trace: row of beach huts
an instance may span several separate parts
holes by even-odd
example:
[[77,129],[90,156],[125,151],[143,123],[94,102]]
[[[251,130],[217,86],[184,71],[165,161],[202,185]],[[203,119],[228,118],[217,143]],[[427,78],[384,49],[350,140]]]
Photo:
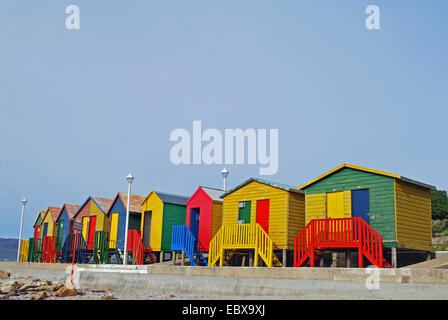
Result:
[[[431,252],[431,203],[430,190],[435,187],[399,175],[348,164],[343,164],[300,186],[292,186],[256,178],[250,178],[228,191],[201,186],[189,197],[151,190],[147,196],[118,193],[112,199],[90,196],[80,205],[64,203],[61,207],[50,207],[39,212],[34,223],[34,237],[22,241],[21,252],[22,261],[46,263],[123,263],[126,248],[126,262],[130,264],[177,263],[181,255],[181,265],[204,266],[293,266],[297,267],[322,265],[324,252],[345,252],[348,266],[363,267],[369,265],[380,267],[397,267],[397,253],[406,251]],[[125,248],[127,206],[129,202],[129,213],[127,243]]]

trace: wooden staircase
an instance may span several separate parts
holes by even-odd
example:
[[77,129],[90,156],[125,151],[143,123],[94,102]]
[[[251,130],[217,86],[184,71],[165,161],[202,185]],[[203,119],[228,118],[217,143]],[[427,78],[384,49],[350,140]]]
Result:
[[141,237],[141,231],[133,229],[128,230],[128,237],[127,250],[132,256],[132,260],[133,264],[141,265],[151,263],[156,263],[156,260],[151,249],[152,248],[144,248],[143,243]]
[[176,225],[178,226],[173,226],[172,233],[171,250],[176,251],[184,251],[190,261],[191,266],[203,265],[207,266],[208,265],[207,261],[199,249],[198,245],[198,241],[191,232],[189,228],[185,225]]
[[109,250],[108,233],[107,233],[103,231],[96,231],[95,234],[93,249],[93,263],[96,264],[108,264],[109,262]]
[[75,263],[85,264],[87,261],[86,253],[87,249],[87,244],[83,238],[82,233],[78,233],[77,238],[74,233],[70,233],[66,238],[62,247],[61,258],[61,263],[72,263],[75,246],[75,238],[76,241]]
[[43,238],[42,255],[41,262],[46,263],[54,263],[55,261],[56,238],[51,236],[46,236]]
[[259,257],[261,257],[267,267],[281,267],[282,265],[274,253],[275,246],[272,240],[260,225],[256,223],[252,223],[250,224],[241,224],[223,225],[211,241],[210,245],[208,265],[213,267],[219,260],[219,266],[223,266],[228,262],[238,249],[253,249],[255,254],[254,257],[254,267],[258,266]]
[[328,248],[358,248],[358,264],[361,269],[363,266],[363,257],[365,257],[374,265],[379,268],[387,267],[391,265],[383,258],[383,244],[382,237],[368,224],[363,219],[358,217],[352,218],[322,219],[311,220],[295,239],[294,258],[294,266],[298,267],[306,265],[314,268],[317,255],[321,255]]

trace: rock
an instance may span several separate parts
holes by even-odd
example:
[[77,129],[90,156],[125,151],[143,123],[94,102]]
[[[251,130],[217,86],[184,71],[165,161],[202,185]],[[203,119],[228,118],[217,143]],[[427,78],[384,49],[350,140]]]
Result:
[[175,298],[175,295],[174,294],[170,294],[170,298]]
[[10,278],[10,273],[5,271],[0,270],[0,280],[4,280]]
[[78,295],[78,291],[72,287],[70,289],[70,286],[63,285],[55,294],[56,296],[61,297],[75,296]]
[[104,295],[100,298],[103,300],[113,300],[115,299],[113,295],[111,294],[109,295]]
[[41,281],[46,285],[52,285],[52,281],[48,280],[43,280],[45,281]]
[[0,292],[4,294],[8,294],[10,292],[15,292],[16,290],[16,288],[12,285],[6,285],[8,286],[3,286],[0,290]]
[[54,290],[58,290],[65,285],[61,284],[63,283],[58,283],[54,285]]
[[32,282],[40,282],[41,280],[37,278],[35,279],[33,279]]
[[29,283],[24,285],[20,287],[19,287],[18,291],[20,292],[27,291],[32,291],[30,290],[29,289],[38,287],[39,285],[40,284],[33,283]]
[[40,291],[42,292],[39,292],[30,296],[30,300],[42,300],[48,297],[47,293],[44,291]]
[[0,300],[4,300],[9,299],[9,296],[7,295],[0,295]]

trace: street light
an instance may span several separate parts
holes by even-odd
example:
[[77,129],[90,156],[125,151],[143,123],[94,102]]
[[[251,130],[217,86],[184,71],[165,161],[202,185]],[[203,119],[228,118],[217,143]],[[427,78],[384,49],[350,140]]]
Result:
[[17,263],[21,262],[20,261],[21,247],[22,234],[23,224],[25,205],[27,204],[27,200],[25,198],[21,200],[22,204],[22,210],[20,228],[19,239],[17,257]]
[[124,251],[124,255],[123,264],[127,264],[127,260],[128,256],[127,251],[127,239],[128,235],[129,215],[130,206],[131,188],[131,184],[133,183],[134,179],[134,178],[129,172],[129,174],[126,178],[126,179],[128,182],[128,196],[127,200],[126,217],[125,236]]
[[223,178],[223,190],[225,193],[226,189],[226,179],[229,173],[226,169],[225,167],[221,172],[221,174]]

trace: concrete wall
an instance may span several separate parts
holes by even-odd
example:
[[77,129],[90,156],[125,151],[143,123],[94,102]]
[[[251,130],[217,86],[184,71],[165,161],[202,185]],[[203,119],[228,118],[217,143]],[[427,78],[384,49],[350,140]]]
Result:
[[[255,268],[228,267],[220,268],[164,266],[78,265],[80,287],[92,289],[111,289],[115,291],[129,291],[138,292],[148,291],[221,297],[225,298],[248,297],[286,299],[448,299],[448,270],[440,269],[357,269],[335,268]],[[67,277],[66,269],[68,265],[59,264],[17,263],[0,263],[0,269],[11,272],[15,276],[36,274],[43,279],[49,275],[54,279]],[[379,289],[367,289],[373,278],[372,272],[377,272]]]

